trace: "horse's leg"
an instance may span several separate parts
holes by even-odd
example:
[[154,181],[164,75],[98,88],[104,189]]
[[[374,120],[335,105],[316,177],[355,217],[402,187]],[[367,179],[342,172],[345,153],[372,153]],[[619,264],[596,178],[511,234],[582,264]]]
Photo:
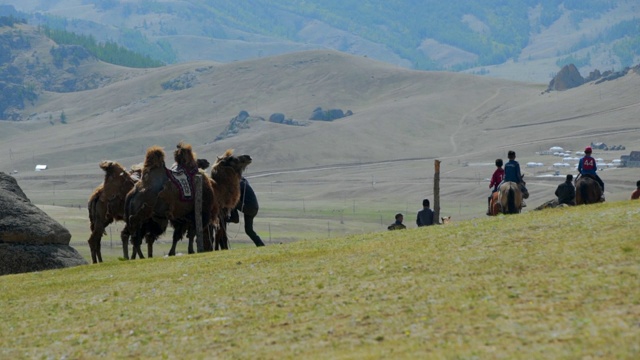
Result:
[[508,206],[508,210],[509,214],[513,214],[517,213],[515,202],[515,190],[514,192],[513,188],[509,188],[508,193],[507,202]]

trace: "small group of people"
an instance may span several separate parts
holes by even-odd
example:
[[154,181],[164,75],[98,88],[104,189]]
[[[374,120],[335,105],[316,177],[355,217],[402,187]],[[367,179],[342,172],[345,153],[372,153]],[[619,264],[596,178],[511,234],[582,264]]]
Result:
[[[430,202],[428,199],[424,199],[422,203],[423,207],[424,208],[417,213],[416,221],[416,225],[419,227],[434,225],[434,213],[432,209],[430,209]],[[395,215],[395,222],[387,227],[388,230],[397,230],[406,229],[406,227],[403,223],[404,218],[403,214],[399,213]]]
[[[513,182],[519,184],[524,199],[528,198],[529,194],[524,182],[522,173],[519,164],[516,160],[516,155],[515,151],[511,150],[507,153],[509,161],[504,165],[504,169],[502,168],[503,164],[503,159],[496,159],[495,163],[496,169],[493,174],[489,186],[493,190],[488,198],[488,204],[487,215],[492,215],[491,208],[491,201],[494,193],[497,192],[501,184],[505,182]],[[527,205],[523,202],[523,207]]]
[[[488,208],[487,215],[491,215],[491,201],[493,194],[498,191],[499,187],[503,182],[510,181],[521,184],[523,191],[523,195],[526,190],[520,168],[519,163],[515,160],[516,156],[515,151],[508,151],[509,162],[503,166],[503,160],[497,158],[495,162],[496,168],[491,178],[489,186],[492,190],[491,194],[488,199]],[[604,201],[604,196],[605,184],[597,173],[597,162],[592,156],[593,149],[589,146],[584,149],[584,156],[579,160],[578,167],[578,177],[583,176],[589,176],[595,180],[600,186],[602,190],[602,195],[601,200]],[[572,174],[568,174],[564,182],[558,186],[555,192],[559,204],[575,205],[575,199],[576,193],[574,183],[574,178]],[[631,194],[631,199],[640,199],[640,181],[637,181],[637,189]]]

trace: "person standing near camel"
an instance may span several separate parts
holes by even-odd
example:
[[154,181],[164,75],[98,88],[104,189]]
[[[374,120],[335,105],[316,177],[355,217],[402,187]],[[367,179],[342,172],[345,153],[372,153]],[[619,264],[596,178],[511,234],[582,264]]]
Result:
[[635,200],[640,199],[640,180],[638,180],[636,186],[637,184],[637,188],[636,190],[632,192],[631,196],[631,200]]
[[424,199],[423,202],[423,209],[418,212],[417,216],[416,223],[418,227],[434,225],[434,214],[433,210],[430,209],[430,203],[428,199]]
[[240,199],[237,205],[231,212],[229,222],[238,223],[239,221],[239,216],[238,211],[242,212],[244,216],[244,228],[245,232],[258,248],[265,245],[253,228],[253,221],[258,212],[259,208],[257,197],[251,186],[246,178],[242,177],[240,183]]

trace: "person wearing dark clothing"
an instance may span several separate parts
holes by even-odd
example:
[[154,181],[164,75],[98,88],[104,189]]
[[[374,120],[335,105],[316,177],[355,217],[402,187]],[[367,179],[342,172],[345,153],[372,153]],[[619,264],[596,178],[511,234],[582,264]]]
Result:
[[520,183],[523,181],[520,167],[519,163],[515,160],[516,156],[515,151],[508,151],[508,157],[509,161],[505,164],[504,171],[505,172],[504,177],[505,182],[511,181],[510,182]]
[[395,215],[395,222],[387,227],[388,230],[399,230],[406,229],[406,226],[402,223],[403,221],[403,215],[400,213],[399,213]]
[[[515,160],[516,156],[516,152],[511,150],[507,152],[509,161],[505,164],[504,169],[505,173],[503,182],[514,182],[520,185],[522,193],[524,199],[528,199],[529,195],[528,191],[525,186],[526,183],[524,182],[519,163]],[[523,206],[525,206],[524,203],[523,201]]]
[[434,214],[433,210],[430,209],[430,203],[428,199],[424,199],[423,202],[423,209],[418,212],[417,216],[416,223],[418,227],[434,225]]
[[229,221],[235,223],[239,223],[239,216],[238,211],[242,212],[244,216],[244,228],[245,232],[257,247],[265,245],[253,228],[253,221],[258,212],[259,208],[257,197],[246,178],[242,177],[240,184],[240,199],[237,205],[231,212]]
[[564,183],[560,184],[555,191],[555,195],[557,196],[559,204],[575,205],[575,188],[573,184],[573,176],[570,174],[568,174]]
[[636,190],[632,192],[631,197],[631,198],[629,199],[634,200],[640,199],[640,180],[636,182],[637,188]]

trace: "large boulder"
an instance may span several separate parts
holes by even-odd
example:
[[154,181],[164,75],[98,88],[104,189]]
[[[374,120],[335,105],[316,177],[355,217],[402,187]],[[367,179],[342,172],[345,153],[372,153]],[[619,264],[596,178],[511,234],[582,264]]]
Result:
[[585,83],[585,79],[581,75],[578,70],[574,64],[570,64],[564,66],[560,71],[551,81],[548,88],[548,91],[552,90],[561,91],[566,90],[577,87]]
[[87,264],[87,262],[76,250],[69,246],[71,235],[68,230],[30,202],[13,177],[4,173],[0,172],[0,260],[0,275],[46,270]]

